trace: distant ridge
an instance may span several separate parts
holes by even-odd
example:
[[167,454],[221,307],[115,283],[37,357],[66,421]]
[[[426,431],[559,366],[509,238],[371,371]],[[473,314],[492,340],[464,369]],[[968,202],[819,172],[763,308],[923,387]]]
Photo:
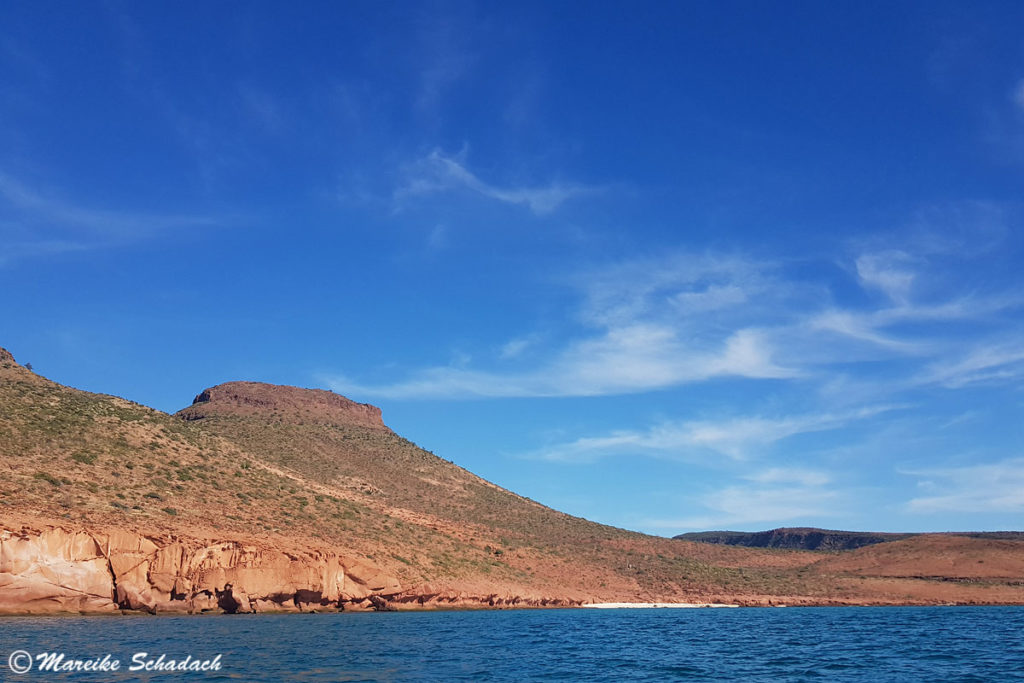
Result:
[[[830,551],[851,550],[870,545],[901,540],[922,535],[917,533],[860,532],[811,528],[778,528],[760,532],[714,531],[685,533],[673,537],[682,540],[715,544],[762,548],[779,548],[784,549]],[[949,535],[1000,540],[1024,540],[1024,532],[1010,531],[992,532],[945,532]]]

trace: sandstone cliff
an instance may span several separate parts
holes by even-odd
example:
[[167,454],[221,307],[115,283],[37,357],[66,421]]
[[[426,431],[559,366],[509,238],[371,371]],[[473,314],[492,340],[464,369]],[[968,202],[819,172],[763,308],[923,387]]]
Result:
[[119,609],[190,613],[214,610],[230,612],[298,610],[361,604],[373,594],[391,596],[401,591],[397,581],[360,562],[346,560],[336,555],[311,550],[292,552],[236,542],[203,543],[195,539],[151,538],[127,531],[89,532],[50,527],[41,529],[27,528],[0,531],[0,611],[39,613],[71,611],[80,612],[107,612]]
[[44,614],[57,613],[109,613],[121,610],[190,614],[214,611],[228,613],[345,610],[387,610],[402,607],[433,607],[568,606],[580,604],[580,600],[531,594],[472,592],[446,586],[425,584],[405,587],[395,578],[366,561],[307,546],[287,549],[255,541],[243,542],[175,537],[151,537],[124,530],[74,530],[58,525],[35,525],[0,529],[0,613]]

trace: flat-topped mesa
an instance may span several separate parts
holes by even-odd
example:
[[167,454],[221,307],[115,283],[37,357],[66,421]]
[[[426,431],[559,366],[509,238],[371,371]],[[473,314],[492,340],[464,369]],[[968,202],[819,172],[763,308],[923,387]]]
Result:
[[259,416],[292,423],[323,423],[383,430],[389,429],[383,423],[380,408],[369,404],[358,403],[331,391],[261,383],[236,381],[225,383],[206,389],[195,397],[192,405],[178,412],[177,416],[190,421],[211,417],[244,416]]
[[687,533],[674,536],[678,539],[707,543],[766,548],[814,550],[850,550],[874,544],[894,541],[908,538],[911,534],[863,532],[856,532],[805,527],[796,528],[780,528],[759,532],[717,531]]

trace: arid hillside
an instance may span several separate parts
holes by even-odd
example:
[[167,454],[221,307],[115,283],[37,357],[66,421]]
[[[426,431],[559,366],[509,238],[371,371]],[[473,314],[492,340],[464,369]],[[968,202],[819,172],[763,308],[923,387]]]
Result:
[[818,571],[840,572],[864,576],[914,578],[949,577],[964,581],[1004,580],[1008,582],[1024,582],[1024,545],[1021,541],[970,537],[942,534],[930,534],[863,548],[853,552],[834,555],[818,562],[814,566]]
[[[179,612],[455,606],[535,606],[626,601],[727,602],[741,604],[829,604],[922,602],[1024,602],[1020,571],[961,581],[964,563],[936,564],[927,547],[914,546],[903,574],[878,572],[876,564],[829,564],[845,555],[714,545],[647,536],[568,516],[498,487],[400,437],[385,426],[378,409],[329,392],[246,382],[227,383],[202,391],[191,405],[173,416],[122,399],[70,389],[32,373],[0,349],[0,612],[106,611],[124,609]],[[981,540],[969,557],[1011,553],[1015,550]],[[913,566],[938,567],[938,573],[912,570]]]

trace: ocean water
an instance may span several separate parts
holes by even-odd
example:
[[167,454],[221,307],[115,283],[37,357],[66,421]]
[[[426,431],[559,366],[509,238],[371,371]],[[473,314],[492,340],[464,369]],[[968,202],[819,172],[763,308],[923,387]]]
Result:
[[[1024,607],[911,607],[905,608],[849,608],[553,610],[156,617],[147,616],[0,618],[0,679],[7,681],[438,681],[618,681],[711,680],[776,681],[1024,681]],[[11,671],[42,653],[60,653],[68,660],[117,659],[121,669],[97,673],[38,671],[39,661],[24,675]],[[138,653],[145,653],[135,664],[174,660],[219,661],[219,671],[128,671]]]

